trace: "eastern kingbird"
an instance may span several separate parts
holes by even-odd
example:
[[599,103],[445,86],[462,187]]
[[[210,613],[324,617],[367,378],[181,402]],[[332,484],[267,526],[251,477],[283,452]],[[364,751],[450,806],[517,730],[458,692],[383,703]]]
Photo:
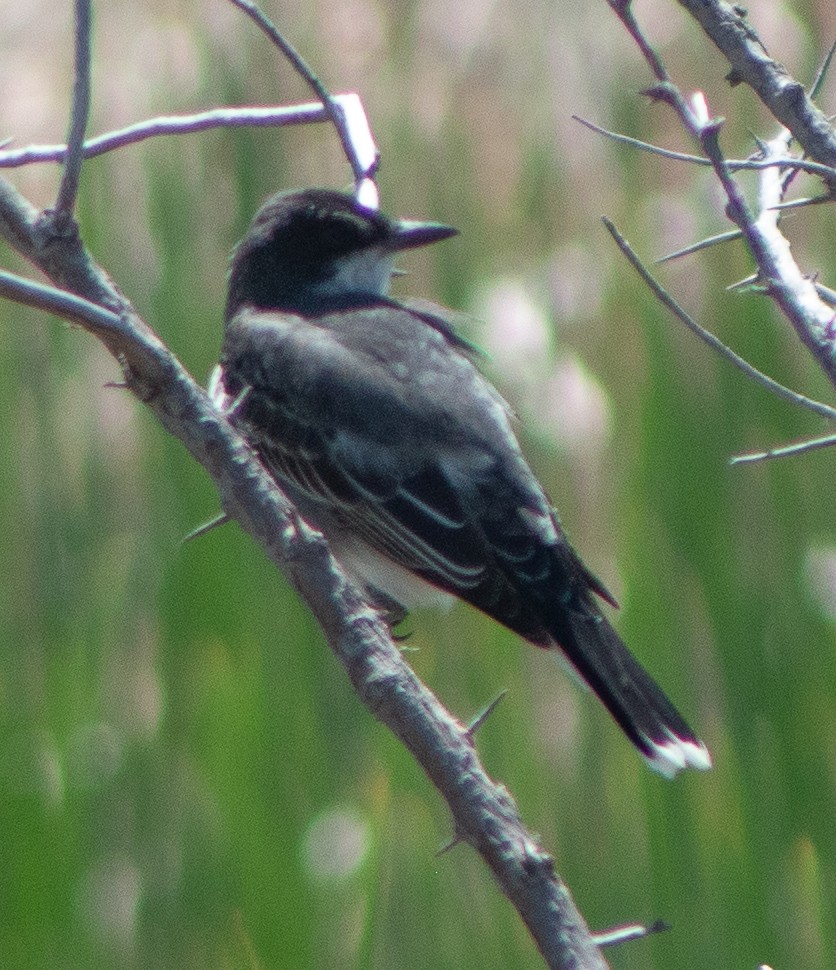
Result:
[[337,560],[395,620],[403,617],[408,607],[458,596],[539,647],[558,649],[597,695],[649,765],[668,777],[687,766],[706,770],[712,764],[708,752],[650,676],[633,657],[600,609],[599,599],[617,605],[602,583],[587,569],[569,543],[550,502],[521,453],[504,400],[475,367],[473,348],[452,329],[450,311],[430,304],[387,296],[396,257],[401,251],[449,238],[456,230],[436,223],[393,220],[337,191],[314,189],[274,195],[260,210],[232,257],[220,369],[214,383],[214,397],[254,446],[264,464],[309,522],[324,533]]

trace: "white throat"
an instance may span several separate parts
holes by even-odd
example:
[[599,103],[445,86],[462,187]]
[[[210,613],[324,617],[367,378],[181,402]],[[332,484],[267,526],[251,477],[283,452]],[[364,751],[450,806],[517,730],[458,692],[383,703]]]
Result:
[[334,272],[327,279],[316,285],[316,293],[323,297],[340,297],[352,294],[371,294],[383,296],[388,293],[394,266],[394,254],[386,251],[379,247],[369,247],[354,254],[340,257],[334,264]]

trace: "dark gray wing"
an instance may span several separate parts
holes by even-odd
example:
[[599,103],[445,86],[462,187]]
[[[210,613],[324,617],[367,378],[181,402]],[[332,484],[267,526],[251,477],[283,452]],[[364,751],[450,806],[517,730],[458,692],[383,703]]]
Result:
[[272,312],[241,311],[228,327],[222,362],[229,395],[250,387],[239,416],[267,466],[309,499],[314,512],[318,503],[375,549],[440,588],[460,596],[536,643],[549,640],[540,615],[518,588],[529,581],[551,585],[554,564],[552,547],[561,540],[549,503],[521,456],[503,401],[473,366],[463,346],[452,342],[442,328],[406,308],[391,304],[310,319]]
[[306,513],[336,520],[378,552],[444,590],[454,593],[535,643],[560,647],[652,766],[668,776],[685,766],[710,767],[708,752],[598,609],[593,593],[613,601],[602,585],[588,572],[563,535],[547,499],[521,455],[502,400],[474,368],[464,347],[451,339],[437,319],[392,304],[309,319],[244,309],[228,325],[222,360],[227,392],[233,399],[248,388],[236,416],[269,468],[306,501]]

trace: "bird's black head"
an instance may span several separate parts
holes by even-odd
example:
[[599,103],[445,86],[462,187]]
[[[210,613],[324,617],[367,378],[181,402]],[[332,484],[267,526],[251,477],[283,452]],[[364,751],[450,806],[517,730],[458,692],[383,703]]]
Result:
[[359,305],[387,293],[396,252],[447,238],[457,230],[435,223],[418,223],[388,219],[381,212],[364,207],[348,194],[324,189],[310,189],[278,194],[269,199],[259,211],[232,257],[226,313],[227,323],[243,305],[311,314],[342,306]]

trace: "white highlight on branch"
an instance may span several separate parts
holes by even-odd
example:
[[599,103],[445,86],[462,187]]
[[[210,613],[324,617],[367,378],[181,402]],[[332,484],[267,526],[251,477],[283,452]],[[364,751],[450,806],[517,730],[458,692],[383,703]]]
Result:
[[593,933],[593,938],[598,948],[603,948],[617,945],[668,930],[670,926],[662,921],[658,921],[650,925],[638,924],[627,924],[605,931]]
[[[785,177],[780,169],[772,167],[764,169],[759,178],[758,189],[758,204],[759,212],[755,224],[769,248],[774,261],[776,275],[782,286],[791,291],[798,307],[803,311],[803,322],[807,336],[832,348],[834,323],[836,319],[833,309],[819,297],[813,280],[801,270],[794,258],[788,239],[784,236],[779,224],[781,213],[778,207],[783,200],[785,188]],[[792,134],[784,128],[776,137],[762,146],[763,158],[784,156],[792,141]]]
[[701,129],[710,123],[710,114],[706,98],[702,91],[695,91],[691,97],[691,107],[695,120]]
[[343,114],[346,131],[357,160],[366,174],[358,183],[355,190],[357,201],[368,208],[376,210],[379,206],[379,194],[374,178],[379,159],[379,153],[373,137],[367,116],[361,100],[357,94],[346,94],[335,97]]

